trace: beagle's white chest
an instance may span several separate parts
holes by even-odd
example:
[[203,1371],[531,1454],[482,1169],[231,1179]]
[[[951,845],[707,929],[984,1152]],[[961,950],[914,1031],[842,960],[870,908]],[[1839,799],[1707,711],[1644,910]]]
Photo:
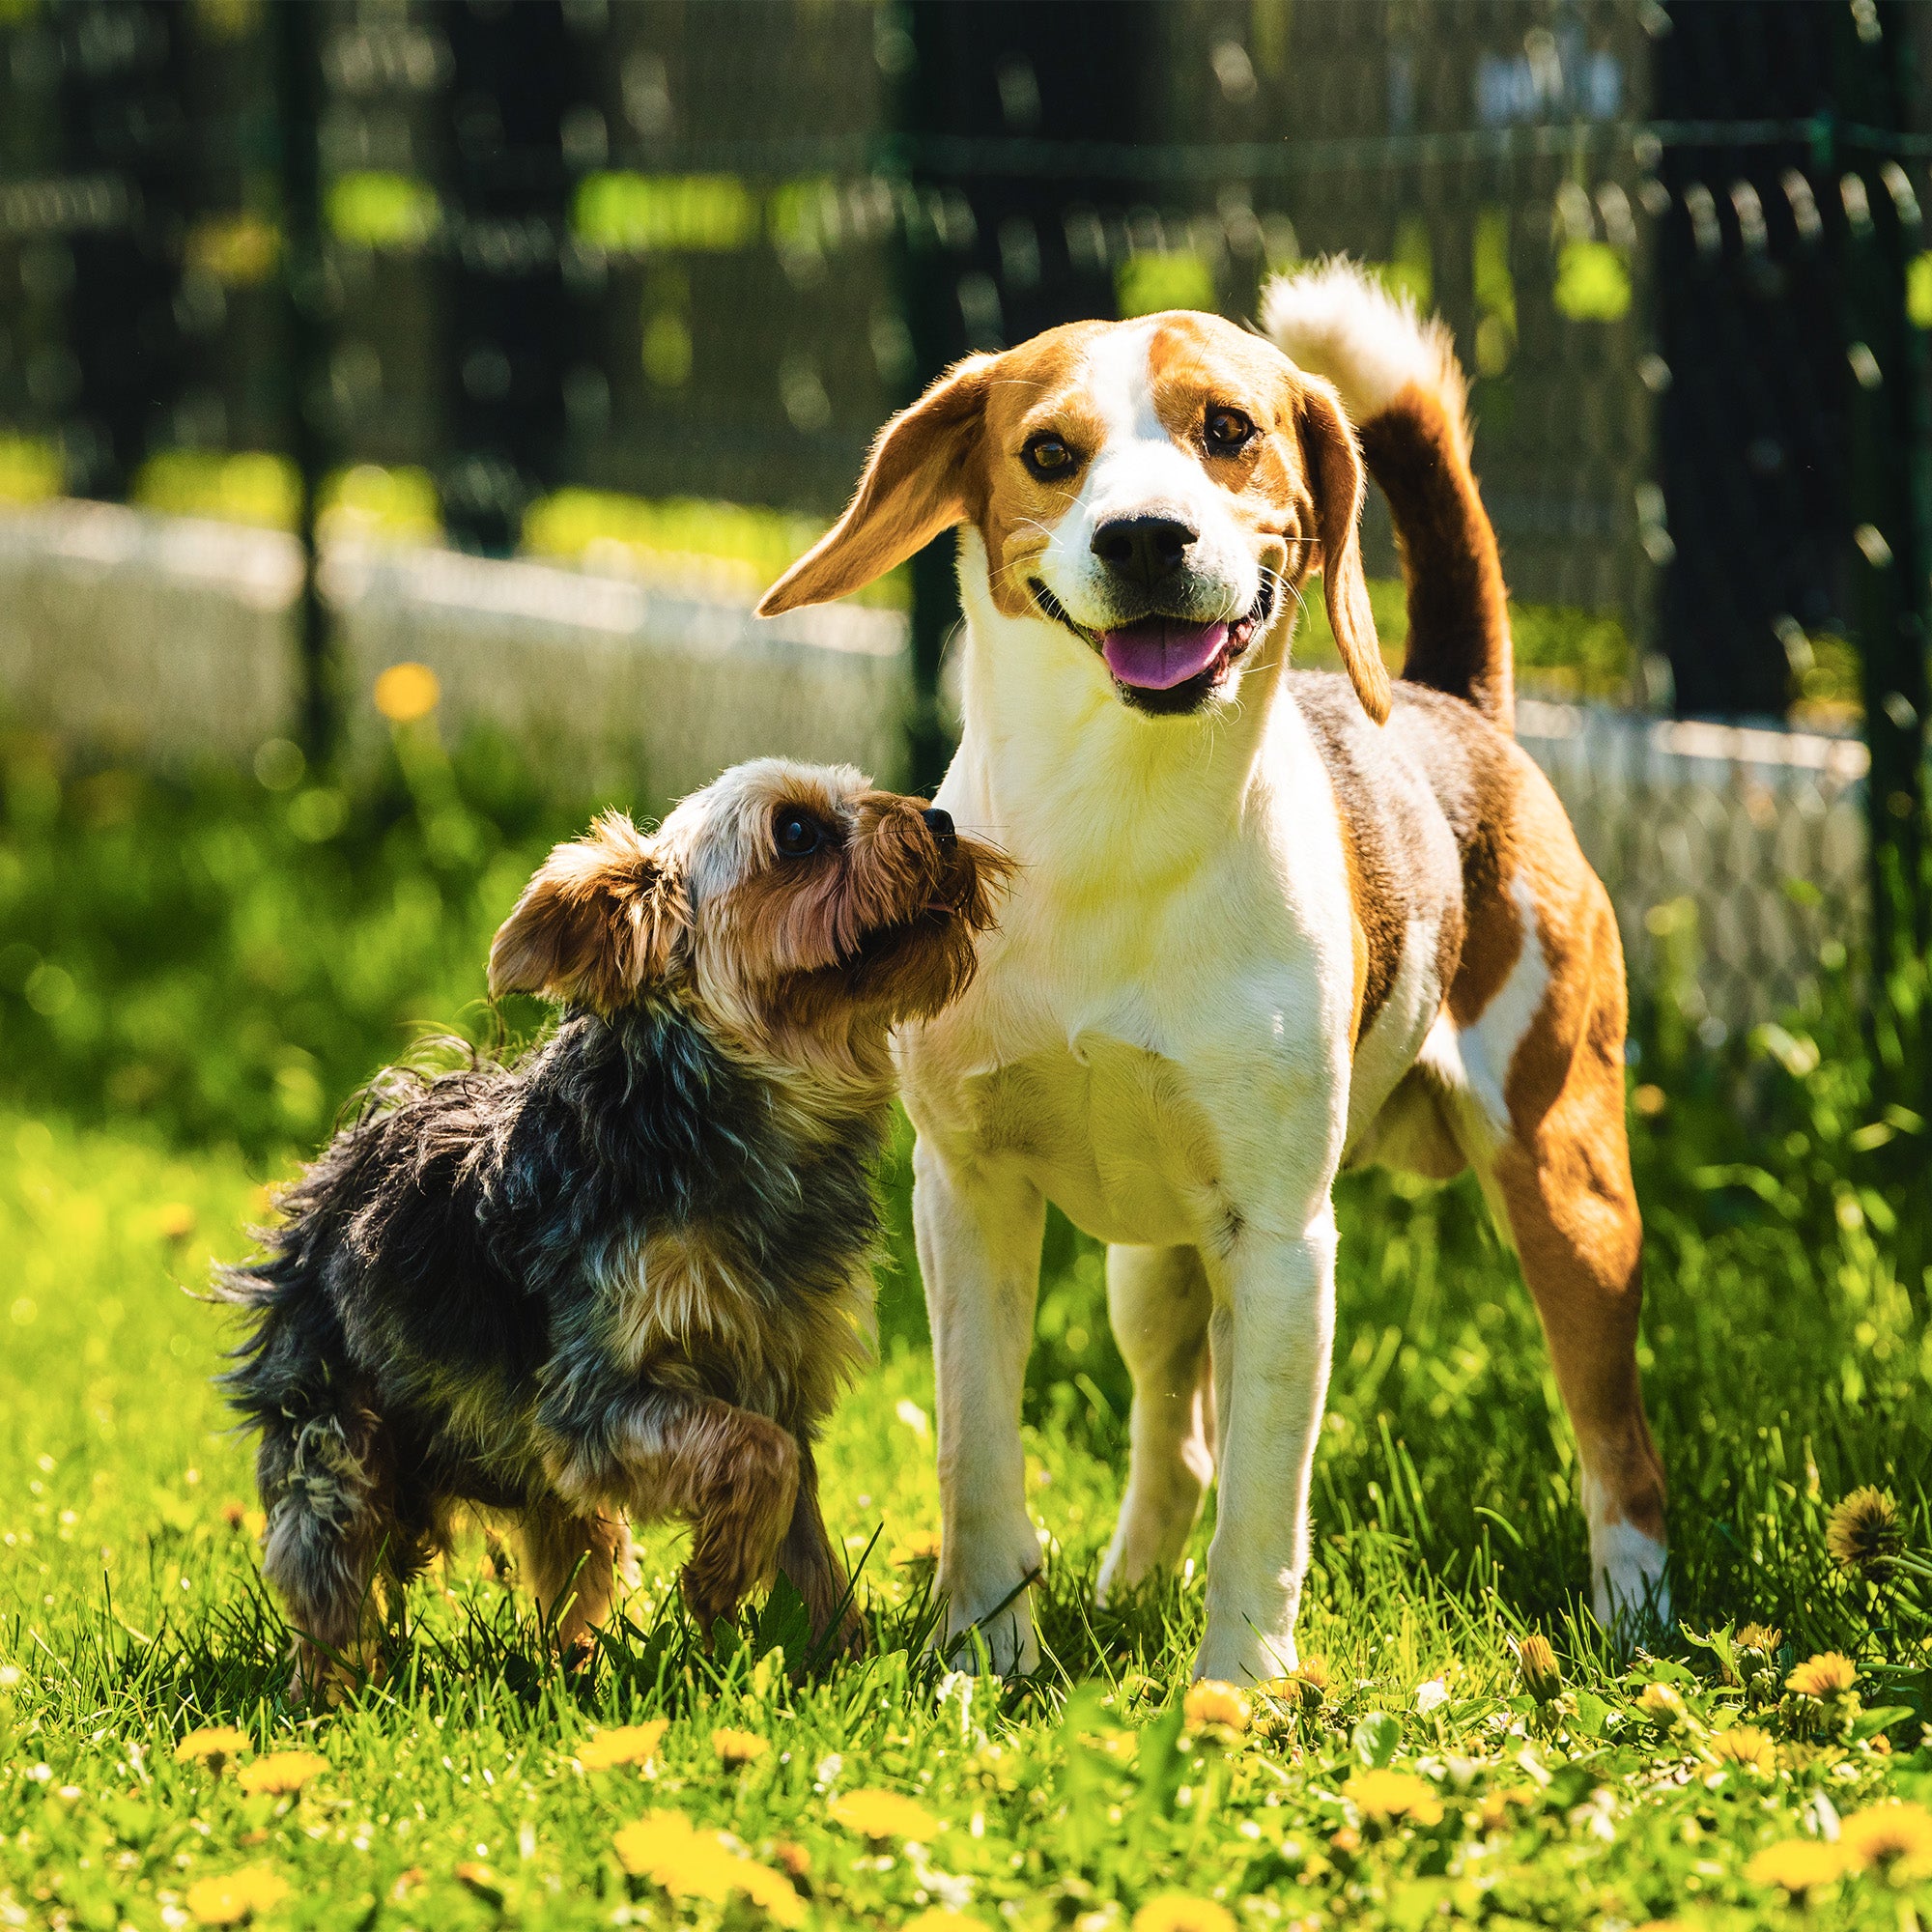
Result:
[[1186,1067],[1159,1052],[1095,1032],[1083,1032],[1063,1047],[1038,1050],[964,1080],[960,1093],[969,1131],[985,1157],[1014,1161],[1078,1226],[1109,1243],[1162,1246],[1195,1241],[1226,1221],[1229,1206],[1221,1143],[1210,1109],[1195,1092]]

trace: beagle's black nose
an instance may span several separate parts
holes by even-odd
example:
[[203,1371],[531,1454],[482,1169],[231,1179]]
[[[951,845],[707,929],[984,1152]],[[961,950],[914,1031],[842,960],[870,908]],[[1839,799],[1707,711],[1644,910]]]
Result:
[[923,810],[922,816],[942,854],[950,855],[956,847],[956,835],[954,823],[950,812],[934,806]]
[[1180,566],[1189,548],[1198,540],[1199,531],[1185,523],[1167,517],[1150,515],[1114,519],[1098,526],[1090,542],[1093,553],[1110,567],[1142,585],[1151,587],[1172,577]]

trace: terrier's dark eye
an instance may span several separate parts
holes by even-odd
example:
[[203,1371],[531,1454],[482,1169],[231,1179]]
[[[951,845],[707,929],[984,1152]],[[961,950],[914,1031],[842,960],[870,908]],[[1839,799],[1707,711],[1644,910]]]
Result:
[[780,855],[788,858],[803,858],[816,852],[829,840],[828,829],[814,814],[801,809],[785,808],[780,810],[774,820],[774,842]]
[[1047,478],[1066,475],[1075,465],[1076,459],[1071,449],[1059,437],[1043,434],[1032,438],[1022,449],[1022,461],[1037,477]]
[[1240,412],[1229,408],[1215,407],[1208,410],[1206,421],[1206,438],[1210,450],[1218,454],[1233,454],[1243,448],[1256,433],[1256,425]]

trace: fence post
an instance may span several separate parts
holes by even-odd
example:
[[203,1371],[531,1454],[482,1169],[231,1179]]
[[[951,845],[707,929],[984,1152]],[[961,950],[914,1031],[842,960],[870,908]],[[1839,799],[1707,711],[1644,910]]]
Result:
[[[918,0],[895,16],[912,59],[896,92],[895,127],[917,219],[902,222],[901,298],[921,385],[968,351],[1011,346],[1061,323],[1116,313],[1112,271],[1075,254],[1065,217],[1077,204],[1097,228],[1096,208],[1127,206],[1146,189],[1066,165],[1064,155],[1163,125],[1154,64],[1159,9],[1129,0],[1084,0],[1081,6],[1040,6],[1034,0]],[[945,641],[959,614],[951,537],[927,547],[912,563],[915,711],[910,733],[914,783],[928,786],[943,777],[952,747],[938,694]],[[945,233],[937,234],[926,211],[939,209]],[[1015,164],[1031,149],[1037,167]]]
[[272,9],[275,63],[287,355],[281,360],[288,452],[296,478],[295,531],[301,554],[301,579],[294,614],[302,683],[300,731],[311,759],[320,764],[332,753],[340,722],[327,621],[319,587],[316,526],[326,451],[321,412],[327,407],[326,285],[321,226],[319,152],[320,55],[316,32],[322,10],[304,0],[291,0]]
[[[934,64],[941,51],[933,32],[935,8],[908,5],[896,9],[891,30],[910,55],[892,78],[891,118],[897,162],[906,175],[895,265],[897,299],[912,354],[903,392],[894,401],[908,406],[964,349],[952,314],[944,242],[927,213],[937,202],[940,184],[922,152],[921,134],[927,129],[934,105]],[[907,565],[911,595],[909,622],[913,688],[907,728],[908,782],[918,790],[934,791],[945,776],[953,747],[941,708],[940,676],[947,639],[959,616],[952,539],[949,534],[925,546]]]
[[446,97],[450,244],[445,258],[443,294],[450,433],[439,478],[449,535],[464,548],[502,556],[516,552],[527,504],[558,482],[565,436],[564,376],[582,352],[584,329],[563,270],[570,195],[564,143],[567,116],[584,96],[580,70],[585,59],[572,21],[582,11],[549,0],[485,9],[463,0],[441,0],[436,11],[452,55]]
[[1925,1053],[1918,994],[1900,994],[1899,971],[1924,960],[1932,934],[1932,899],[1924,873],[1928,607],[1926,358],[1924,341],[1907,312],[1909,259],[1922,244],[1921,212],[1898,156],[1909,123],[1909,52],[1902,9],[1847,9],[1839,30],[1837,156],[1851,405],[1853,618],[1861,653],[1867,747],[1874,1009],[1884,1094],[1923,1112],[1932,1098],[1932,1054]]
[[124,499],[156,443],[157,418],[178,399],[183,349],[175,311],[185,214],[188,140],[178,112],[186,59],[187,12],[156,0],[113,10],[112,32],[94,32],[103,20],[80,7],[65,9],[50,17],[60,43],[66,172],[118,204],[120,218],[108,227],[77,229],[65,241],[71,262],[67,328],[77,392],[71,400],[64,452],[68,488],[79,496]]

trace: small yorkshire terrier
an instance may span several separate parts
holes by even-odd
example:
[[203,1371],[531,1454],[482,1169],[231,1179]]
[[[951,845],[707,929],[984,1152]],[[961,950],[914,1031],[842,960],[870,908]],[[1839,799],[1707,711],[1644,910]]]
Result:
[[[219,1273],[218,1292],[252,1322],[222,1386],[261,1439],[257,1476],[268,1520],[263,1565],[298,1634],[297,1694],[358,1646],[377,1572],[402,1586],[445,1542],[457,1504],[506,1513],[520,1523],[528,1577],[566,1653],[587,1645],[631,1560],[628,1523],[683,1517],[694,1531],[682,1590],[704,1634],[782,1568],[824,1640],[851,1592],[819,1511],[812,1441],[873,1334],[874,1164],[888,1128],[891,1027],[937,1011],[965,987],[1008,862],[923,801],[875,790],[855,771],[764,759],[738,766],[681,803],[653,837],[615,812],[552,852],[495,938],[490,990],[538,993],[563,1008],[556,1029],[517,1062],[381,1074],[357,1116],[280,1198],[262,1257]],[[848,1607],[834,1636],[850,1646],[864,1632]]]

